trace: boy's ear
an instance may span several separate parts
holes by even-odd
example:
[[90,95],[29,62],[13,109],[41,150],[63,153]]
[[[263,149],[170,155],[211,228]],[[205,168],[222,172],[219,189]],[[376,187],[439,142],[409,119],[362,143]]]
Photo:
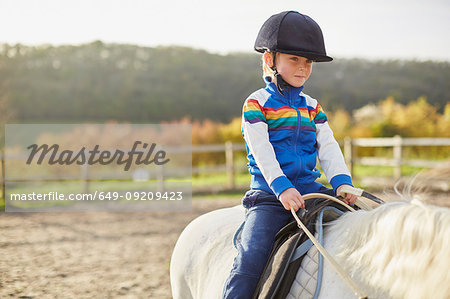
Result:
[[271,52],[266,52],[262,55],[264,55],[264,61],[267,66],[271,68],[273,67],[273,53]]

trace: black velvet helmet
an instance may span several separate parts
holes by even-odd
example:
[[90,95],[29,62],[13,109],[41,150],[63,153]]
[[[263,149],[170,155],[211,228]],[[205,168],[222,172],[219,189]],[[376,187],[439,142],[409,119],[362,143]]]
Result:
[[308,16],[299,13],[295,11],[285,11],[272,16],[264,23],[259,32],[254,47],[256,51],[263,53],[266,51],[277,52],[301,56],[319,62],[326,62],[334,60],[326,54],[322,31],[317,23]]

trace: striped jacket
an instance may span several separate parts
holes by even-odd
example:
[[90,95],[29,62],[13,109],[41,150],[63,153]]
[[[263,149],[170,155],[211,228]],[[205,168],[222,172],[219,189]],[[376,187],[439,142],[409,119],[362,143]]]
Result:
[[276,194],[277,198],[285,190],[292,187],[296,188],[301,194],[316,192],[323,186],[315,181],[321,174],[316,168],[317,156],[329,182],[335,191],[342,184],[352,185],[350,175],[339,147],[328,124],[326,115],[317,101],[302,92],[303,86],[298,88],[290,87],[280,94],[275,84],[266,79],[266,87],[255,92],[248,97],[244,103],[242,121],[242,132],[246,143],[249,171],[252,176],[250,187]]

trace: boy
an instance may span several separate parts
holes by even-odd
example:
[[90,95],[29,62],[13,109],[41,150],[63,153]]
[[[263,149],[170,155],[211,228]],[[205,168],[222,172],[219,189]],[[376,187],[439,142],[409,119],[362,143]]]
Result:
[[[326,55],[322,32],[317,23],[309,17],[294,11],[286,11],[272,16],[263,24],[255,43],[255,50],[263,54],[263,65],[266,87],[255,92],[246,99],[243,110],[242,129],[247,148],[249,170],[252,176],[251,187],[243,199],[243,204],[247,211],[244,225],[241,234],[241,241],[238,245],[238,254],[234,261],[233,268],[224,288],[223,298],[251,298],[268,258],[277,232],[291,220],[290,208],[297,210],[306,206],[301,194],[320,192],[335,195],[345,185],[352,185],[351,178],[340,149],[328,124],[326,116],[318,102],[302,92],[304,84],[310,76],[313,61],[320,62],[330,61],[333,59]],[[334,191],[314,181],[322,174],[315,168],[317,156]],[[347,194],[344,199],[345,203],[354,204],[357,196]]]

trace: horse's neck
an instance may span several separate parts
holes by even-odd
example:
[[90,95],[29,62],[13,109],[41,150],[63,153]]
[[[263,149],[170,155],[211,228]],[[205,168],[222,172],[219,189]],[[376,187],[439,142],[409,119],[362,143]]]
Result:
[[389,203],[370,212],[359,211],[355,213],[348,213],[336,221],[327,231],[325,238],[325,246],[350,273],[354,278],[371,296],[379,298],[425,298],[432,294],[434,298],[445,298],[449,293],[448,269],[450,262],[450,258],[448,254],[450,222],[450,213],[448,209],[407,203]]

